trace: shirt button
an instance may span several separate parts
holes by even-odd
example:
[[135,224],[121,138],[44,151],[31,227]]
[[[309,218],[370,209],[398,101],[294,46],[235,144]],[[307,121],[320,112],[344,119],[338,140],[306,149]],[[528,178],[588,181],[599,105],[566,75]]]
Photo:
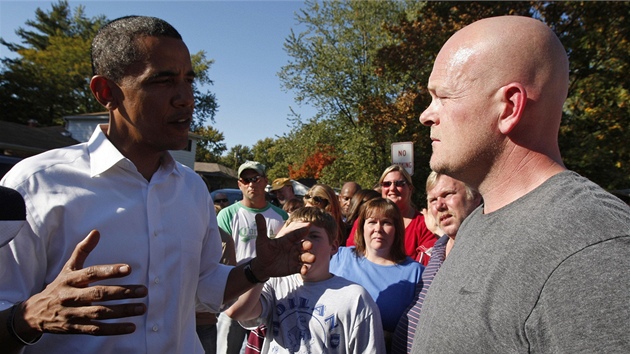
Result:
[[157,276],[154,280],[154,281],[155,284],[159,284],[160,280],[159,276],[158,278]]
[[157,332],[159,329],[158,325],[154,325],[152,328],[152,331]]
[[155,237],[159,236],[158,235],[157,231],[153,233],[153,236]]

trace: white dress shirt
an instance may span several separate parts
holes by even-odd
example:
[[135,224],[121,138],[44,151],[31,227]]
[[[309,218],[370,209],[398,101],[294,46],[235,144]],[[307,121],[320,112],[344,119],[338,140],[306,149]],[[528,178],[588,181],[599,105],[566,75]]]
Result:
[[145,284],[148,288],[147,298],[131,300],[145,303],[148,311],[143,315],[114,321],[135,323],[136,331],[130,335],[106,336],[44,334],[37,344],[26,348],[26,353],[203,353],[195,329],[195,307],[197,300],[215,313],[222,302],[228,274],[232,268],[220,264],[221,242],[212,201],[204,183],[191,169],[176,163],[167,152],[159,169],[148,182],[137,170],[135,166],[112,145],[103,132],[104,126],[99,126],[88,142],[46,152],[20,162],[4,178],[1,184],[18,190],[25,198],[28,222],[33,231],[20,235],[0,250],[0,310],[41,291],[54,280],[78,243],[94,228],[101,232],[100,242],[88,257],[84,266],[127,262],[133,271],[128,277],[100,282],[104,284]]

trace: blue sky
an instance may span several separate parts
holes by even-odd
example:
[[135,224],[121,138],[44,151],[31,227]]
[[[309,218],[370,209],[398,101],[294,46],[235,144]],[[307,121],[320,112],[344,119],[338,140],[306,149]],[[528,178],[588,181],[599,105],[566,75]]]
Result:
[[[282,47],[292,28],[297,33],[301,32],[294,15],[304,6],[302,1],[295,0],[275,1],[149,1],[137,0],[118,1],[72,0],[68,3],[73,9],[79,5],[84,5],[86,16],[93,17],[101,14],[111,19],[127,15],[144,15],[160,17],[173,25],[181,34],[191,53],[206,50],[206,58],[216,60],[208,72],[215,85],[209,87],[210,91],[215,93],[220,107],[213,126],[224,134],[228,149],[238,144],[252,147],[258,140],[269,137],[274,138],[290,131],[288,119],[291,107],[305,118],[314,116],[314,109],[307,106],[298,106],[293,99],[295,94],[283,92],[277,74],[283,65],[288,63],[289,58]],[[0,0],[0,37],[9,42],[20,42],[14,31],[19,27],[26,28],[25,21],[35,19],[35,11],[38,7],[48,12],[57,1],[16,1]],[[1,45],[0,58],[12,55]]]

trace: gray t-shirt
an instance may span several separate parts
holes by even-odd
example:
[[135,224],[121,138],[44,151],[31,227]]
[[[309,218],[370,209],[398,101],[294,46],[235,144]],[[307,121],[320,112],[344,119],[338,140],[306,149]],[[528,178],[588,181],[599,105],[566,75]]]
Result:
[[528,194],[497,211],[484,215],[482,206],[474,211],[461,226],[454,248],[436,276],[427,296],[414,340],[412,353],[630,353],[630,218],[630,208],[625,204],[593,183],[571,171],[566,171],[556,175]]

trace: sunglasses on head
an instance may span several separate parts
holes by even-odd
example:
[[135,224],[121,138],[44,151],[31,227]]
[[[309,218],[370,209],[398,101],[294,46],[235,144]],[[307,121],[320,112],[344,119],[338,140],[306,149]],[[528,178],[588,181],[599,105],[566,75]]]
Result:
[[324,198],[322,198],[318,196],[312,196],[308,194],[307,193],[304,197],[305,200],[313,200],[315,204],[322,205],[326,206],[328,204],[328,200]]
[[256,176],[248,178],[240,178],[240,182],[243,184],[256,183],[263,177],[259,175],[256,175]]
[[397,187],[401,187],[407,184],[407,181],[405,180],[398,180],[396,181],[385,181],[381,182],[381,186],[387,188],[391,187],[392,183],[393,184]]
[[222,198],[220,199],[216,199],[215,198],[214,203],[227,203],[228,201],[228,199],[226,198]]

